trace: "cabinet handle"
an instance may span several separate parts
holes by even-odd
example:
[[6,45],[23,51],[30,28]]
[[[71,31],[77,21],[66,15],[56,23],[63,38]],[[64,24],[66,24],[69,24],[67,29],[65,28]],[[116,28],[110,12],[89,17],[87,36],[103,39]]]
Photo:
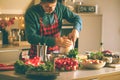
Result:
[[91,80],[100,80],[98,78],[94,78],[92,79],[88,79]]

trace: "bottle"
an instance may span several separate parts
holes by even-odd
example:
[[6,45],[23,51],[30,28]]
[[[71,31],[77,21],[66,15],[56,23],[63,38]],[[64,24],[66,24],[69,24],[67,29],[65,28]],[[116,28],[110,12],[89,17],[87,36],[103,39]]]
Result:
[[104,51],[103,44],[101,41],[100,46],[100,52]]
[[98,5],[96,3],[95,8],[95,13],[98,14]]

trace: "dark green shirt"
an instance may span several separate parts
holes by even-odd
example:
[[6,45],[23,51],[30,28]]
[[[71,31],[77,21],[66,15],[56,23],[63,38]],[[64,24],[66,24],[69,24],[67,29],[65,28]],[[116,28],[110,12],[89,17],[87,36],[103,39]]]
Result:
[[[50,24],[52,24],[54,22],[54,18],[53,13],[51,14],[46,14],[43,9],[40,5],[41,4],[36,4],[38,5],[34,5],[27,10],[25,14],[25,32],[27,39],[30,44],[38,44],[38,43],[42,44],[46,43],[49,46],[54,46],[55,44],[55,38],[52,36],[47,37],[45,36],[41,36],[39,35],[40,33],[39,34],[40,30],[39,32],[40,28],[40,24],[39,20],[41,16],[43,20],[43,22],[45,25]],[[81,20],[79,16],[72,12],[66,7],[62,4],[61,3],[57,3],[56,7],[54,11],[57,14],[59,26],[58,26],[61,31],[62,23],[62,19],[66,19],[66,20],[74,25],[74,29],[77,29],[79,32],[81,29]]]

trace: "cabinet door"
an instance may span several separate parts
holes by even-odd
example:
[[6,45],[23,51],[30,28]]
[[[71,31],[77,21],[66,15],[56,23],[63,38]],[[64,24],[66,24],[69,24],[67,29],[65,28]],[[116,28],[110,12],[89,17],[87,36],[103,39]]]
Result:
[[83,26],[82,24],[83,27],[81,31],[79,36],[79,40],[78,43],[79,43],[78,47],[78,51],[82,53],[85,51],[95,51],[100,49],[101,38],[102,36],[101,37],[102,25],[102,15],[98,15],[88,14],[84,14],[79,16],[83,19],[82,20]]

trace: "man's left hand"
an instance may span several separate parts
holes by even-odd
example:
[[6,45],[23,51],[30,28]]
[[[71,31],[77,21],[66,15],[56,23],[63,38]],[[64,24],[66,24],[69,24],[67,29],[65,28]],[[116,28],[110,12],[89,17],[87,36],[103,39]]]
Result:
[[74,28],[70,34],[69,32],[68,38],[72,40],[73,42],[74,44],[79,36],[79,32],[75,29]]

